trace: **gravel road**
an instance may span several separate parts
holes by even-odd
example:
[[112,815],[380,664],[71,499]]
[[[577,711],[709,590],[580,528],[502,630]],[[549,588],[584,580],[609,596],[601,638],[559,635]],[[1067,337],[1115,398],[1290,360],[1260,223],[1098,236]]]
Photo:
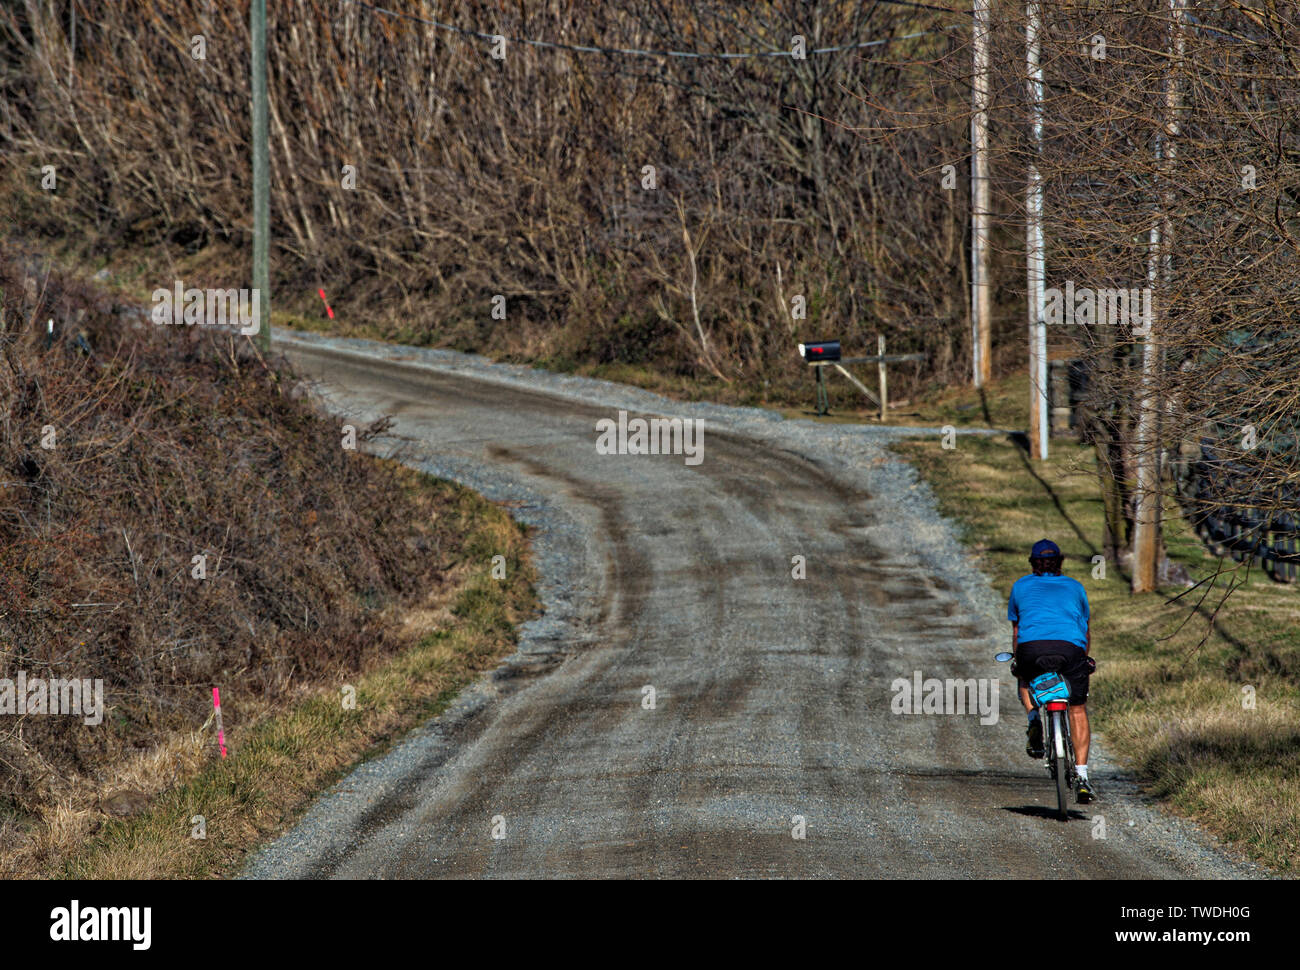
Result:
[[[676,403],[629,387],[488,362],[469,355],[279,332],[279,347],[315,379],[329,407],[364,423],[389,413],[397,423],[372,449],[477,489],[534,526],[545,616],[526,624],[518,653],[385,756],[364,764],[319,798],[298,825],[249,861],[250,878],[606,877],[1229,878],[1261,875],[1189,825],[1155,810],[1107,760],[1103,735],[1090,762],[1102,799],[1061,823],[1046,771],[1024,755],[1024,719],[1005,669],[991,658],[1008,640],[1003,603],[963,551],[915,472],[884,449],[898,435],[937,435],[939,430],[866,427],[786,420],[760,410]],[[628,414],[703,419],[703,461],[691,466],[682,455],[598,455],[596,421]],[[997,680],[997,720],[974,713],[892,713],[899,679],[909,683],[921,678]],[[805,557],[806,579],[791,578],[795,556]]]

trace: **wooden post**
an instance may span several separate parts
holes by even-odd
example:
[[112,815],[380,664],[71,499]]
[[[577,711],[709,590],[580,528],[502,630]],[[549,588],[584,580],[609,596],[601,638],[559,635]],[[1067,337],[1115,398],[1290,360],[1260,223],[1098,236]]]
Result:
[[254,220],[252,281],[254,290],[259,291],[260,318],[256,341],[263,354],[271,350],[269,264],[269,183],[266,0],[252,0],[250,6],[251,58],[253,180],[253,212]]
[[878,361],[880,416],[882,422],[887,421],[887,390],[886,365],[883,359],[885,352],[885,336],[881,333],[878,337],[878,353],[882,359]]

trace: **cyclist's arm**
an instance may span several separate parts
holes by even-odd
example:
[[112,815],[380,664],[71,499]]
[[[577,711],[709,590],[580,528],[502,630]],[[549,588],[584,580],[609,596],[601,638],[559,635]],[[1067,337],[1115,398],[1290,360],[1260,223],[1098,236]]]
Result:
[[1085,654],[1090,656],[1091,644],[1091,615],[1090,604],[1087,598],[1086,592],[1083,592],[1081,587],[1081,593],[1083,601],[1083,613],[1086,625],[1086,630],[1085,634],[1086,640]]
[[1015,589],[1014,584],[1008,601],[1008,619],[1012,625],[1012,636],[1011,653],[1016,654],[1018,643],[1018,631],[1020,612],[1016,602]]

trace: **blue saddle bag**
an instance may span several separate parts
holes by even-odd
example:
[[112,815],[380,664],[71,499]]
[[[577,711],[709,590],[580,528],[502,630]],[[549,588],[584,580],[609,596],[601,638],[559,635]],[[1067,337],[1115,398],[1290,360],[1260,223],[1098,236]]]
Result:
[[1030,682],[1029,689],[1036,703],[1041,706],[1050,701],[1068,701],[1070,692],[1069,684],[1059,672],[1049,672],[1041,675]]

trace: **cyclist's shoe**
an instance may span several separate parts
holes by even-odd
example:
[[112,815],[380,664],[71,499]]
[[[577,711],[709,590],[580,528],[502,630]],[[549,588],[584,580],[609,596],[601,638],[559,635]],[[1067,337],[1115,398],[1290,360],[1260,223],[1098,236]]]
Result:
[[1091,781],[1086,779],[1078,779],[1076,790],[1078,804],[1087,804],[1091,803],[1095,800],[1096,794]]
[[1027,742],[1026,751],[1029,757],[1039,760],[1045,756],[1042,722],[1040,717],[1030,723],[1027,730]]

